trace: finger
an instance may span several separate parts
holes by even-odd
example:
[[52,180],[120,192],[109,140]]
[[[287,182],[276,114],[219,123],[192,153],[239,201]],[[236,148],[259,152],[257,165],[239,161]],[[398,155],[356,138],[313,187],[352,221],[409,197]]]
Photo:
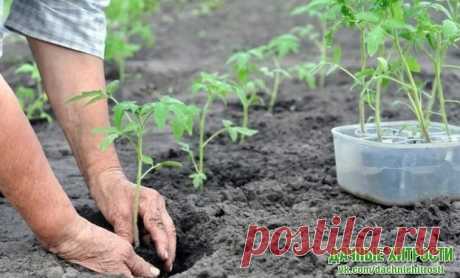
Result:
[[176,250],[176,242],[177,240],[176,235],[176,231],[174,223],[167,211],[165,207],[162,214],[162,222],[164,223],[167,236],[168,240],[168,254],[169,254],[168,258],[165,263],[165,265],[166,269],[170,272],[172,271],[174,260],[175,262]]
[[133,229],[132,224],[133,226],[131,219],[126,219],[122,218],[124,219],[119,219],[115,221],[114,228],[114,232],[119,236],[126,240],[131,244],[133,243]]
[[128,259],[126,263],[128,267],[131,271],[133,275],[141,277],[147,277],[151,278],[158,277],[160,274],[160,270],[156,268],[137,255],[133,251],[131,256]]
[[[166,261],[169,257],[168,238],[165,225],[162,220],[162,215],[161,206],[157,203],[155,207],[153,207],[145,212],[143,216],[144,226],[151,236],[156,248],[158,254],[162,260]],[[158,201],[160,203],[164,201],[161,197]]]
[[120,271],[112,274],[116,275],[120,275],[120,274],[127,278],[134,278],[134,277],[131,272],[126,266],[122,266]]

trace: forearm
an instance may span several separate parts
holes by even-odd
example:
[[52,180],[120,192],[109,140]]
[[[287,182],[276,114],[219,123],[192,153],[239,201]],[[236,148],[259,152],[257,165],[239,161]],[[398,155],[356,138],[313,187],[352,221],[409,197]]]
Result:
[[104,136],[93,132],[94,128],[109,127],[109,117],[107,101],[101,101],[86,106],[84,102],[76,103],[66,103],[70,98],[83,92],[103,89],[105,85],[105,80],[102,60],[93,56],[66,49],[32,39],[28,39],[43,78],[44,87],[57,118],[64,131],[80,169],[88,185],[92,191],[97,186],[101,173],[111,170],[115,171],[122,170],[115,150],[112,146],[107,151],[100,151],[99,144]]
[[78,215],[72,206],[70,201],[60,186],[49,165],[34,132],[23,113],[13,93],[0,75],[0,110],[3,116],[0,122],[0,190],[19,212],[33,231],[42,242],[47,243],[61,236],[66,227],[76,221]]

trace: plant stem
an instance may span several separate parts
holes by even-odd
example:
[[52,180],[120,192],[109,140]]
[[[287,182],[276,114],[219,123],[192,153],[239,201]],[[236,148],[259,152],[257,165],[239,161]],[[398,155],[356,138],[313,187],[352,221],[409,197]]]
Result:
[[[365,103],[363,95],[365,94],[360,94],[359,97],[358,112],[359,110],[359,122],[361,130],[362,133],[366,133],[365,124],[366,119]],[[361,71],[362,71],[366,68],[367,64],[367,57],[366,44],[365,39],[364,30],[361,31],[360,41],[361,67]],[[363,78],[363,83],[364,85],[365,81]]]
[[379,79],[377,82],[375,101],[375,111],[374,117],[378,139],[380,141],[382,141],[382,137],[381,120],[381,95],[382,83],[382,79]]
[[134,198],[133,205],[133,219],[132,217],[133,225],[134,247],[137,248],[140,244],[139,235],[138,220],[139,208],[140,194],[142,178],[143,159],[143,137],[140,131],[137,136],[137,144],[136,148],[137,160],[137,166],[136,185]]
[[[384,79],[380,78],[377,80],[376,91],[375,102],[374,115],[374,119],[376,128],[377,136],[379,141],[382,141],[383,137],[383,135],[381,127],[381,101],[382,95],[381,97],[382,91],[382,86],[383,80]],[[385,55],[385,47],[381,47],[379,51],[379,55],[382,57],[386,56]]]
[[405,70],[410,82],[412,89],[407,90],[408,96],[414,109],[415,115],[419,123],[422,136],[424,137],[427,143],[431,143],[430,135],[429,135],[425,118],[425,116],[422,105],[417,85],[416,84],[410,68],[401,47],[399,39],[399,35],[394,31],[394,42],[401,60],[403,63]]
[[[244,104],[243,107],[243,118],[242,127],[244,128],[248,128],[249,120],[249,104]],[[240,143],[243,143],[245,139],[245,136],[243,135],[241,135],[241,138]]]
[[125,62],[123,58],[117,58],[119,59],[115,59],[115,63],[117,64],[118,68],[119,77],[120,81],[124,81],[125,79]]
[[206,119],[208,112],[209,108],[213,101],[213,98],[210,96],[208,96],[205,106],[204,106],[201,114],[199,130],[200,134],[199,145],[199,160],[198,169],[200,173],[204,173],[204,156],[206,144],[205,139],[205,135]]
[[445,101],[443,88],[441,72],[442,72],[442,65],[441,63],[443,55],[441,54],[437,57],[439,58],[437,62],[436,61],[435,72],[436,76],[435,77],[436,82],[438,89],[437,88],[438,93],[439,109],[441,110],[439,110],[441,117],[443,123],[448,136],[449,141],[451,141],[451,135],[449,127],[448,119],[446,110],[445,105]]
[[[322,40],[320,49],[321,53],[321,62],[323,63],[327,62],[328,51],[327,50],[327,44],[326,37],[325,35],[327,31],[326,28],[327,28],[324,23],[321,23],[321,28],[323,36],[322,35]],[[319,81],[320,89],[323,90],[325,86],[326,73],[326,69],[323,67],[320,72],[320,79]]]
[[278,58],[274,57],[274,62],[276,70],[275,73],[274,82],[272,91],[271,95],[271,99],[269,105],[269,112],[273,112],[273,109],[276,102],[280,85],[281,81],[281,75],[278,69],[280,69],[280,64]]
[[214,139],[225,132],[227,130],[224,128],[216,132],[212,135],[204,142],[203,146],[205,147]]
[[[435,72],[435,77],[433,81],[431,93],[430,97],[425,113],[428,124],[429,123],[431,122],[431,117],[436,99],[438,90],[437,88],[438,86],[438,80]],[[435,70],[436,72],[436,69]]]

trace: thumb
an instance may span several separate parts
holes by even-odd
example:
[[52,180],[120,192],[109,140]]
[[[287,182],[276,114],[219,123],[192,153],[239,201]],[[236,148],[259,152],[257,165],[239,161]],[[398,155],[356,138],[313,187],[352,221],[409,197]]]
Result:
[[160,274],[160,270],[156,268],[137,255],[133,252],[131,256],[126,263],[128,267],[131,271],[133,275],[141,277],[155,278],[159,276]]
[[124,219],[122,219],[120,220],[116,220],[114,224],[114,231],[117,235],[121,237],[127,241],[131,244],[133,243],[133,234],[132,221],[131,223],[130,219],[126,220]]

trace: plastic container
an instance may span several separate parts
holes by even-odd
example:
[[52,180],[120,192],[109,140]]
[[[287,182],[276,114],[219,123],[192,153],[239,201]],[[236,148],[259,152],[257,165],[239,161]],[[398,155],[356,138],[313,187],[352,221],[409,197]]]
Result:
[[443,125],[433,122],[430,128],[433,143],[424,143],[417,131],[417,122],[405,122],[398,122],[382,123],[384,137],[382,142],[376,140],[375,125],[371,124],[366,125],[369,132],[362,134],[358,125],[343,126],[332,129],[334,144],[338,183],[345,190],[352,194],[377,203],[387,205],[409,205],[422,201],[443,197],[460,201],[460,127],[450,126],[449,129],[452,135],[450,142],[443,130]]

